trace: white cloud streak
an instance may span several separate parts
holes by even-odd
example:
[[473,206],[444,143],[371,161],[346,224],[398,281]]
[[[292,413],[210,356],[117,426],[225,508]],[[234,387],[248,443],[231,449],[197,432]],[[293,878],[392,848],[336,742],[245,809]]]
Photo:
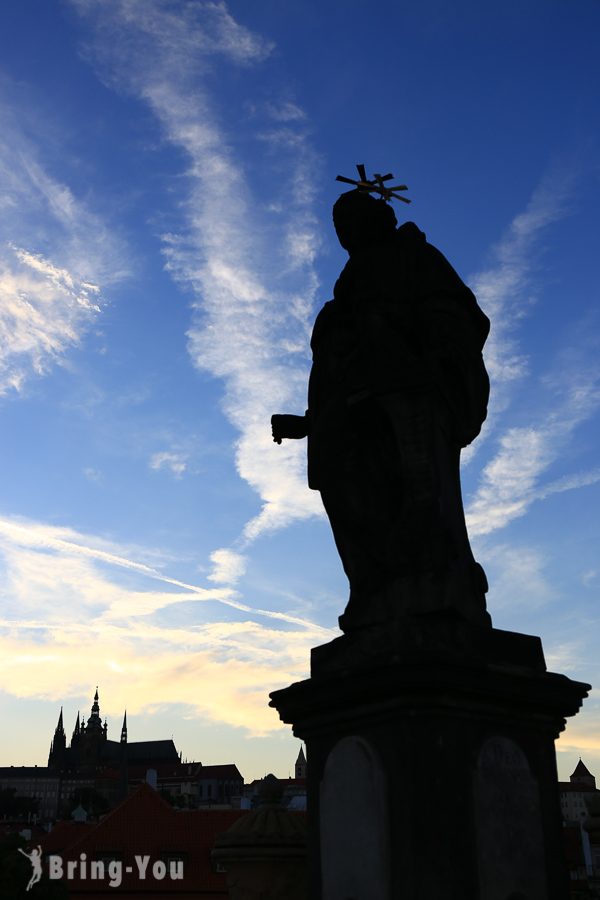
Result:
[[[43,375],[64,359],[70,349],[79,343],[100,311],[100,292],[98,281],[106,284],[123,276],[124,270],[119,263],[123,252],[103,222],[78,199],[68,186],[48,173],[39,157],[40,153],[24,135],[10,106],[4,99],[0,104],[0,207],[2,214],[0,221],[0,394],[21,389],[32,374]],[[11,86],[2,82],[3,96],[10,96]],[[35,121],[41,130],[44,124]]]
[[[125,549],[102,539],[39,523],[0,519],[0,560],[4,598],[0,632],[0,673],[4,690],[16,697],[43,697],[58,700],[87,693],[90,680],[100,682],[113,710],[126,705],[132,711],[148,710],[149,704],[172,704],[174,684],[177,688],[177,702],[186,705],[194,715],[246,729],[250,734],[263,734],[282,728],[275,713],[267,708],[266,699],[269,691],[305,676],[310,647],[332,636],[332,632],[300,618],[268,610],[256,610],[238,601],[230,588],[217,586],[207,589],[166,576],[149,564],[130,559]],[[211,609],[210,620],[198,613],[198,604],[212,601],[243,613],[236,621],[220,621]],[[156,616],[176,606],[178,613],[176,620]],[[214,684],[215,690],[197,692],[199,682]],[[215,563],[234,565],[221,554]]]
[[462,466],[467,466],[482,448],[486,439],[496,428],[499,416],[510,404],[513,392],[529,372],[529,359],[519,346],[517,334],[519,326],[529,313],[537,298],[538,289],[535,278],[536,260],[539,255],[539,242],[546,229],[563,217],[567,210],[571,179],[562,177],[556,180],[551,173],[543,178],[531,198],[525,210],[513,219],[504,236],[491,251],[491,264],[468,279],[483,309],[491,321],[491,331],[485,347],[484,356],[491,383],[491,392],[487,419],[483,426],[479,439],[462,452]]
[[600,481],[600,468],[597,467],[590,470],[563,477],[542,487],[537,491],[535,499],[542,500],[551,495],[596,484]]
[[559,492],[585,486],[600,480],[600,470],[594,469],[588,472],[566,476],[545,485],[540,484],[540,480],[560,456],[576,428],[596,411],[600,403],[600,375],[592,372],[587,378],[585,373],[563,373],[564,387],[558,404],[537,423],[528,427],[512,427],[499,438],[499,450],[483,470],[478,490],[467,508],[466,517],[470,534],[474,536],[487,534],[504,527],[516,518],[525,515],[532,503]]
[[485,350],[486,363],[492,384],[492,414],[504,408],[508,402],[508,389],[528,371],[528,359],[518,348],[515,333],[519,323],[528,312],[536,297],[536,286],[534,282],[535,258],[539,240],[545,229],[565,215],[569,188],[568,179],[561,178],[557,188],[556,180],[549,175],[539,185],[525,210],[513,219],[505,236],[492,251],[492,265],[469,279],[480,304],[492,322],[492,328]]
[[[167,601],[163,595],[150,601],[153,609],[162,608],[170,603],[212,600],[246,613],[302,627],[312,631],[330,632],[305,619],[280,612],[253,607],[242,602],[229,587],[207,588],[166,576],[153,566],[126,557],[111,542],[88,535],[83,535],[69,528],[50,526],[40,523],[0,518],[0,546],[8,559],[13,559],[13,567],[28,566],[27,573],[35,572],[37,581],[48,591],[47,598],[56,597],[58,584],[62,581],[61,568],[70,566],[76,573],[72,580],[73,587],[77,584],[77,561],[82,559],[122,569],[182,590],[183,594],[167,595],[173,599]],[[24,582],[19,576],[10,589],[14,596],[20,595],[18,585]],[[89,605],[96,603],[100,598],[93,595],[89,598]],[[61,561],[53,564],[52,559]]]
[[[179,73],[196,75],[206,70],[216,56],[243,65],[249,65],[263,60],[272,52],[273,44],[240,25],[230,14],[225,3],[211,0],[197,0],[184,4],[175,4],[167,0],[71,0],[72,5],[82,14],[91,18],[102,41],[102,56],[110,68],[103,70],[104,77],[121,77],[124,68],[128,77],[143,85],[145,72],[137,80],[134,66],[150,41],[157,54],[156,60],[159,64],[176,59],[179,53],[181,62]],[[129,52],[125,56],[122,52],[125,43]]]
[[[503,413],[511,401],[517,385],[523,390],[523,380],[529,369],[528,358],[519,350],[516,334],[519,324],[530,311],[540,290],[536,271],[540,240],[546,229],[568,213],[568,197],[572,179],[555,179],[548,175],[542,181],[524,212],[514,218],[506,235],[493,251],[494,265],[470,279],[479,301],[491,320],[492,326],[485,354],[491,382],[491,406],[482,437],[465,455],[467,464],[494,431],[499,432],[493,457],[483,468],[478,489],[467,506],[467,522],[471,536],[490,534],[526,514],[531,505],[556,493],[589,485],[599,480],[598,469],[565,476],[546,484],[542,483],[568,445],[577,427],[595,413],[600,402],[600,378],[597,367],[584,360],[582,352],[563,353],[558,363],[561,376],[543,379],[536,385],[528,385],[533,392],[531,424],[524,426],[511,426],[501,432]],[[553,394],[550,408],[548,404],[549,391]]]
[[[215,623],[200,630],[154,628],[129,622],[127,627],[99,623],[94,630],[94,641],[90,643],[90,625],[83,620],[52,632],[41,621],[25,620],[17,626],[11,620],[0,620],[0,671],[4,690],[17,697],[41,697],[59,701],[88,693],[90,681],[96,679],[102,686],[104,712],[122,713],[124,706],[134,713],[173,703],[173,685],[177,684],[177,701],[202,719],[243,728],[253,736],[282,729],[276,713],[266,703],[268,692],[304,676],[310,641],[303,633],[287,633],[283,644],[280,632],[249,623]],[[198,691],[198,684],[211,684],[211,690]],[[52,680],[47,679],[49,666],[52,670]]]
[[56,266],[42,256],[14,246],[8,246],[0,256],[0,395],[12,389],[19,390],[30,374],[43,375],[54,365],[60,362],[71,347],[77,345],[100,309],[97,303],[98,287],[77,278],[67,270]]
[[[254,196],[232,145],[233,136],[225,132],[198,77],[220,55],[222,64],[257,63],[270,53],[271,45],[234,22],[223,4],[194,3],[172,12],[169,3],[122,0],[106,3],[81,0],[75,6],[92,17],[97,31],[92,56],[105,78],[146,101],[161,124],[167,140],[184,152],[188,161],[188,193],[182,232],[163,236],[167,267],[176,279],[194,291],[194,320],[189,332],[189,350],[195,365],[225,382],[224,412],[240,434],[236,447],[237,473],[255,489],[262,501],[262,511],[243,529],[246,543],[264,532],[285,526],[293,520],[322,514],[319,500],[305,485],[304,446],[275,447],[271,440],[269,423],[272,412],[304,409],[308,366],[306,357],[309,328],[317,282],[313,266],[318,240],[311,209],[314,158],[302,124],[301,110],[290,102],[269,107],[268,115],[285,123],[286,142],[278,148],[278,165],[285,174],[285,204],[278,204],[278,195],[265,199]],[[269,213],[269,209],[286,209],[284,214]]]

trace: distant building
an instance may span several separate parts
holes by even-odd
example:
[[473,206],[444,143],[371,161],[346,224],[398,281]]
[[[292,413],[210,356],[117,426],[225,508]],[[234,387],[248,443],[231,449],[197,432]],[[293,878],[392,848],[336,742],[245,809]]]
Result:
[[68,805],[76,801],[85,806],[84,796],[100,796],[110,808],[125,798],[132,789],[154,777],[156,789],[177,806],[187,808],[202,806],[239,806],[243,790],[243,778],[235,764],[204,766],[199,762],[183,762],[172,740],[156,740],[133,742],[128,741],[127,715],[125,711],[119,741],[108,739],[108,722],[101,720],[98,688],[87,721],[78,713],[69,745],[66,738],[62,707],[51,743],[47,767],[0,767],[0,788],[13,788],[17,796],[35,799],[38,803],[38,819],[49,823],[64,815]]
[[[211,765],[203,765],[198,762],[182,762],[178,760],[174,763],[157,764],[153,767],[156,774],[156,787],[171,796],[176,804],[185,808],[208,807],[221,805],[230,806],[239,806],[239,800],[243,793],[243,778],[235,764]],[[129,788],[134,787],[148,780],[147,776],[148,770],[145,765],[129,765],[127,770]]]
[[571,879],[571,899],[576,900],[600,895],[596,892],[590,893],[592,889],[597,890],[600,885],[600,846],[597,842],[600,838],[600,830],[597,826],[598,818],[594,818],[595,811],[600,809],[600,792],[596,787],[596,779],[580,758],[568,782],[559,782],[559,789],[561,809],[564,822],[564,838],[566,855]]
[[303,748],[301,746],[294,768],[295,778],[279,779],[270,774],[261,779],[256,779],[244,787],[244,796],[248,807],[256,807],[260,802],[260,798],[268,782],[272,785],[277,783],[279,794],[279,801],[284,808],[296,811],[306,811],[306,779],[307,763]]
[[38,804],[38,820],[49,821],[55,818],[61,787],[61,780],[58,774],[45,767],[32,766],[10,767],[0,767],[0,790],[14,790],[16,796],[36,800]]
[[106,767],[118,769],[127,764],[142,764],[148,767],[158,764],[180,762],[180,757],[172,740],[160,740],[136,742],[128,742],[126,710],[124,714],[120,740],[114,741],[108,739],[108,726],[106,720],[102,723],[100,712],[98,690],[96,689],[90,715],[87,722],[78,713],[70,744],[66,746],[66,737],[63,724],[63,712],[62,707],[51,744],[47,768],[57,771],[96,774],[99,768]]
[[307,763],[303,748],[301,746],[295,765],[295,779],[306,779],[307,775]]
[[595,778],[589,771],[581,759],[580,759],[568,782],[559,782],[561,809],[564,821],[571,823],[579,823],[584,821],[588,815],[586,800],[597,791]]

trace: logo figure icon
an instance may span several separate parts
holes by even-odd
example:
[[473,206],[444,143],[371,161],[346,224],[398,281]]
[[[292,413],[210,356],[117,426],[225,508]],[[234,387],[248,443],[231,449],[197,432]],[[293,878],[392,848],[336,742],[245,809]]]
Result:
[[40,844],[29,853],[18,847],[19,852],[27,858],[29,859],[33,869],[32,875],[26,887],[26,891],[30,890],[32,886],[40,881],[42,876],[42,850]]

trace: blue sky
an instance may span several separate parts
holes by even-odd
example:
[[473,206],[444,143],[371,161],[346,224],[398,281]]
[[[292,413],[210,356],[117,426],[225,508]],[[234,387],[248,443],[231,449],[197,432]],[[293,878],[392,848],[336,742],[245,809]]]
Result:
[[[357,162],[407,181],[413,204],[396,212],[417,222],[473,289],[493,324],[485,354],[493,390],[488,423],[464,459],[463,485],[472,543],[490,581],[489,606],[495,626],[542,636],[549,668],[590,683],[599,682],[600,506],[600,319],[597,281],[600,71],[597,65],[598,3],[524,0],[520,4],[428,1],[416,4],[283,0],[221,3],[145,0],[7,0],[0,11],[0,414],[2,422],[0,501],[0,715],[10,731],[1,748],[2,764],[43,763],[61,703],[69,729],[79,708],[87,716],[96,684],[113,739],[127,706],[130,739],[172,737],[185,757],[211,763],[235,761],[247,780],[270,771],[287,776],[300,746],[266,704],[268,692],[307,675],[310,647],[335,637],[348,590],[317,495],[305,488],[305,449],[300,443],[272,444],[269,423],[271,412],[303,412],[312,323],[346,259],[329,222],[338,173],[352,176]],[[593,693],[558,745],[559,772],[567,776],[580,756],[600,776],[600,707]]]

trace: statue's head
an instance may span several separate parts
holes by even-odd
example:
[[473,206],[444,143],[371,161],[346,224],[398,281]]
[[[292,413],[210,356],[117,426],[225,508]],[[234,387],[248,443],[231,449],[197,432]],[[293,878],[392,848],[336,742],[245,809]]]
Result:
[[356,190],[342,194],[333,206],[334,227],[341,245],[351,255],[358,250],[386,242],[393,234],[397,226],[397,220],[393,209],[386,201],[373,198],[368,192]]

